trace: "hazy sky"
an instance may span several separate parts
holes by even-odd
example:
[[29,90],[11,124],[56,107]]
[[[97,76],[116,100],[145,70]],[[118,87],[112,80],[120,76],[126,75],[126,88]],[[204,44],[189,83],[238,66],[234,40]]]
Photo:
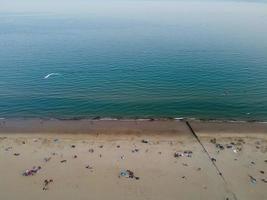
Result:
[[[131,12],[139,12],[150,13],[150,11],[155,12],[159,12],[167,10],[171,12],[183,11],[187,11],[190,6],[190,11],[203,10],[216,11],[216,9],[220,9],[225,7],[231,11],[232,7],[239,6],[246,10],[248,9],[253,10],[258,3],[267,2],[267,0],[200,0],[0,0],[0,13],[9,12],[46,12],[69,13],[88,13],[92,12],[101,13],[99,12],[105,13],[106,12],[110,13]],[[240,4],[240,2],[249,2],[244,4]],[[249,7],[247,6],[249,3]]]
[[51,15],[54,21],[58,20],[67,16],[68,20],[71,18],[79,18],[83,17],[92,19],[96,19],[96,22],[103,20],[110,23],[112,21],[118,23],[125,22],[129,25],[136,24],[147,24],[160,26],[162,25],[179,26],[183,25],[192,27],[197,26],[208,27],[212,26],[215,31],[219,27],[223,30],[234,30],[254,33],[266,33],[267,29],[267,4],[260,0],[249,1],[229,0],[145,0],[58,0],[0,0],[0,16],[3,23],[9,24],[12,20],[17,22],[19,18],[12,19],[8,16],[17,15]]

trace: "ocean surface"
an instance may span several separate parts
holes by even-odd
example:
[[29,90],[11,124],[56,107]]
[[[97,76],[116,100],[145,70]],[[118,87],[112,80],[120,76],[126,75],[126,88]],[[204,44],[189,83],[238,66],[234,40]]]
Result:
[[34,8],[4,5],[0,9],[0,118],[40,118],[77,118],[112,117],[117,118],[184,117],[208,119],[249,120],[267,120],[267,3],[263,1],[151,1],[134,0],[136,1],[81,1],[74,5],[66,3],[62,8],[59,4],[52,7],[36,4]]

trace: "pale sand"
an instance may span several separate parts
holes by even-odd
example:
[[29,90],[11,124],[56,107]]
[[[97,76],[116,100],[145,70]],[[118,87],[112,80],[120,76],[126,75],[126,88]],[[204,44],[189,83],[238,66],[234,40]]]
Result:
[[[260,179],[264,179],[267,181],[267,123],[235,123],[203,122],[191,122],[190,124],[211,156],[216,159],[216,164],[222,173],[225,179],[227,184],[235,194],[238,199],[245,199],[249,200],[254,199],[264,200],[267,199],[267,184]],[[231,148],[222,150],[219,150],[209,141],[216,137],[217,143],[226,145],[234,141],[235,145]],[[256,179],[256,183],[252,183],[249,175]],[[264,174],[261,173],[262,170]]]
[[[267,199],[266,184],[260,178],[266,178],[267,168],[266,156],[267,142],[267,125],[259,125],[254,123],[250,130],[243,131],[237,128],[245,124],[237,124],[234,128],[226,123],[222,124],[189,122],[201,140],[201,144],[198,141],[184,122],[174,121],[94,121],[87,120],[75,121],[66,121],[15,120],[11,121],[1,122],[0,131],[0,199],[6,200],[17,199],[23,200],[40,199],[64,199],[68,200],[77,199],[81,200],[88,199],[141,200],[145,199],[158,200],[199,199],[243,199]],[[210,139],[215,137],[222,145],[241,138],[245,143],[241,145],[242,151],[234,153],[232,149],[225,149],[217,153],[215,145],[210,143]],[[141,179],[137,180],[118,176],[122,169],[132,170]],[[36,175],[26,177],[21,175],[25,169],[31,169],[34,165],[43,167]],[[192,157],[174,157],[174,152],[188,150],[193,152]],[[217,159],[215,163],[222,174],[221,176],[202,147],[202,142],[211,156]],[[44,179],[53,179],[46,192],[42,190]],[[258,181],[252,184],[248,175],[255,177]],[[43,160],[48,157],[52,157],[48,163]],[[88,165],[92,166],[93,170],[85,168]],[[89,153],[89,149],[94,149],[93,153]],[[133,153],[134,148],[140,150]],[[61,163],[62,160],[67,160],[66,163]],[[266,174],[260,174],[261,169]],[[140,141],[147,140],[147,144]],[[21,153],[16,157],[14,153]],[[77,154],[77,158],[72,157]],[[251,164],[252,160],[256,164]]]

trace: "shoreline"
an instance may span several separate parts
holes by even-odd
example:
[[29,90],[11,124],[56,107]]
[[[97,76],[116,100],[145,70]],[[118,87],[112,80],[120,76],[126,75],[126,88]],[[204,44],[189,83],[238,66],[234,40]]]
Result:
[[0,133],[52,133],[76,133],[91,133],[89,134],[107,133],[111,132],[117,134],[125,133],[130,134],[136,133],[141,134],[160,134],[163,132],[167,132],[173,134],[180,134],[188,129],[186,123],[189,122],[194,131],[200,131],[224,133],[230,132],[243,133],[249,133],[253,132],[260,133],[267,133],[267,122],[263,122],[233,121],[208,120],[184,119],[114,119],[110,118],[94,119],[44,119],[38,118],[26,119],[18,118],[16,119],[0,119]]
[[89,120],[94,121],[190,121],[211,122],[225,122],[229,123],[234,122],[242,122],[247,123],[245,122],[252,123],[267,123],[267,120],[252,119],[248,120],[244,119],[236,119],[228,118],[230,119],[218,118],[204,118],[184,117],[102,117],[96,116],[98,117],[72,117],[66,118],[62,117],[0,117],[0,122],[6,120],[10,121],[27,120],[42,120],[46,121],[50,120],[71,121]]

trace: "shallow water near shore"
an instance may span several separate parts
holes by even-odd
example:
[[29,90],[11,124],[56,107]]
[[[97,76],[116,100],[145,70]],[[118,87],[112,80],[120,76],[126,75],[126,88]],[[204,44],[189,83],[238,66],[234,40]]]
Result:
[[83,4],[84,10],[76,9],[64,11],[59,8],[52,11],[42,10],[37,14],[26,10],[9,12],[9,13],[0,8],[0,117],[12,118],[17,117],[38,118],[42,117],[63,118],[75,118],[112,117],[118,118],[181,117],[208,119],[267,120],[267,14],[267,2],[232,2],[227,1],[209,2],[153,1],[146,2],[141,1],[106,3]]

